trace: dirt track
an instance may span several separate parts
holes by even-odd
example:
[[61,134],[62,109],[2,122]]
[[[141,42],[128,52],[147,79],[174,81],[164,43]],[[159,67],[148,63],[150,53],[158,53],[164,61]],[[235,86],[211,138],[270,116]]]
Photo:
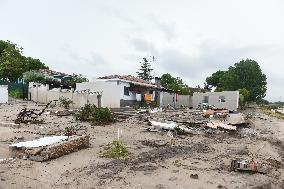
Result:
[[[23,125],[19,128],[13,128],[9,126],[0,126],[0,158],[10,158],[8,145],[18,141],[22,136],[26,140],[52,134],[60,134],[67,125],[81,125],[79,133],[88,133],[91,137],[91,147],[48,162],[41,163],[18,159],[0,163],[0,188],[65,188],[145,188],[161,189],[170,188],[284,188],[284,169],[282,164],[284,156],[284,125],[283,121],[268,117],[256,111],[259,118],[253,118],[251,128],[240,131],[236,134],[222,133],[212,134],[201,131],[196,134],[178,137],[176,146],[167,145],[170,139],[166,132],[151,133],[143,131],[143,127],[148,127],[146,122],[133,118],[104,127],[100,126],[93,127],[86,123],[78,123],[72,116],[60,117],[49,115],[43,115],[45,123],[38,125]],[[234,158],[254,159],[269,165],[271,169],[268,174],[253,174],[234,172],[229,172],[230,162]],[[100,157],[100,152],[104,150],[107,145],[116,139],[118,126],[123,130],[122,140],[127,146],[131,154],[126,160],[114,160]],[[23,105],[30,107],[36,104],[19,102],[12,105],[0,105],[0,122],[12,122]]]

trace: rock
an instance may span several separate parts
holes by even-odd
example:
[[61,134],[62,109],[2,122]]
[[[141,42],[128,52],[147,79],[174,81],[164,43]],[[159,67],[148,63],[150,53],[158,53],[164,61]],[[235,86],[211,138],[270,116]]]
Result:
[[159,184],[155,186],[155,189],[166,189],[166,187],[164,185],[160,184]]
[[192,174],[191,173],[190,178],[194,179],[198,179],[198,177],[199,179],[198,174]]
[[179,178],[175,177],[171,177],[170,179],[169,177],[169,181],[175,181]]

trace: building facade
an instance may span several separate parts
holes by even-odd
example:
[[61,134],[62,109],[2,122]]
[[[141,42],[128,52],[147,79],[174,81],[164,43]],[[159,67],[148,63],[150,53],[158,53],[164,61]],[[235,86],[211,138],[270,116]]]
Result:
[[212,105],[220,109],[227,109],[231,111],[235,111],[238,109],[239,105],[239,91],[223,91],[221,92],[214,92],[198,93],[194,93],[192,99],[192,104],[194,109],[197,109],[199,105],[203,105],[201,104],[206,103],[209,105]]

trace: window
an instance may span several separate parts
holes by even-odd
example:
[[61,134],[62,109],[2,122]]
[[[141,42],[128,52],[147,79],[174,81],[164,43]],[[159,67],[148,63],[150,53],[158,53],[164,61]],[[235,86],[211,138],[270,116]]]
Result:
[[203,103],[208,103],[209,101],[209,96],[204,96],[203,99]]
[[124,95],[126,96],[130,96],[129,91],[129,87],[124,86]]
[[226,102],[225,97],[226,96],[219,96],[219,102]]

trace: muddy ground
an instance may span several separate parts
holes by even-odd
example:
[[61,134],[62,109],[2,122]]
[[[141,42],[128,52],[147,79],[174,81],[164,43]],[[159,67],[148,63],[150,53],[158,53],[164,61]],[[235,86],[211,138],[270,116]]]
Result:
[[[235,132],[213,132],[206,130],[198,130],[193,134],[176,137],[176,145],[172,146],[168,144],[170,139],[166,132],[146,132],[142,129],[147,127],[147,123],[142,119],[132,117],[121,122],[106,126],[94,126],[76,121],[73,116],[59,117],[52,115],[43,115],[44,124],[21,124],[19,129],[12,125],[6,125],[0,124],[0,159],[11,157],[8,145],[22,140],[26,141],[44,136],[62,134],[66,126],[73,125],[79,127],[78,134],[90,134],[91,144],[89,148],[46,162],[36,162],[18,159],[10,159],[0,162],[0,189],[13,188],[54,188],[58,189],[77,188],[115,188],[138,189],[142,188],[157,189],[170,189],[174,188],[185,189],[215,188],[220,189],[243,188],[284,188],[284,169],[283,165],[284,155],[284,122],[275,118],[269,117],[261,113],[260,110],[250,109],[244,113],[253,113],[253,117],[249,120],[251,124],[249,128],[242,128]],[[231,160],[238,158],[254,159],[269,166],[269,170],[267,174],[258,173],[254,174],[242,172],[233,172],[229,170]],[[127,146],[130,155],[125,159],[116,160],[100,157],[100,153],[113,141],[117,139],[117,128],[122,129],[122,140]],[[15,119],[18,112],[25,106],[39,109],[44,108],[31,102],[13,102],[12,104],[0,105],[0,122],[10,123]],[[59,108],[54,106],[54,110]]]

